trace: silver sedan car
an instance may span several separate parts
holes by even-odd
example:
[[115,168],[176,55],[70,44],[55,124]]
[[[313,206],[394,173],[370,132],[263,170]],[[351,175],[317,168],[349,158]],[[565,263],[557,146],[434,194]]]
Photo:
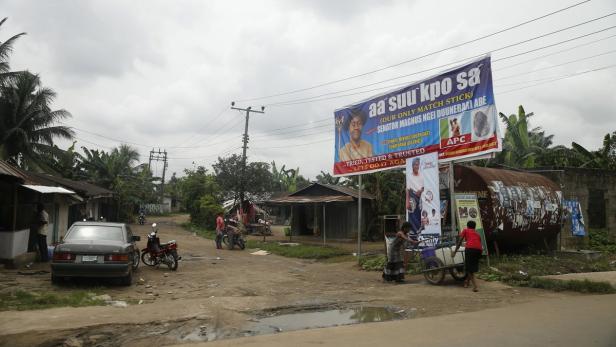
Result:
[[140,240],[140,236],[135,236],[128,225],[121,223],[75,222],[67,232],[61,243],[55,247],[51,264],[51,278],[53,283],[58,283],[62,278],[73,277],[111,277],[120,278],[123,285],[131,285],[132,277],[139,264],[139,250],[135,243]]

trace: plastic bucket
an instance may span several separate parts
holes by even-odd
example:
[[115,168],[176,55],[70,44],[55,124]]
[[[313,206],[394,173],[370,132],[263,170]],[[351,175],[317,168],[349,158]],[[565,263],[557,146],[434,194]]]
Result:
[[52,246],[48,246],[47,249],[48,259],[52,259],[54,250],[55,248],[55,246],[51,245]]
[[421,250],[421,259],[427,259],[427,258],[436,256],[435,248],[429,247],[428,247]]

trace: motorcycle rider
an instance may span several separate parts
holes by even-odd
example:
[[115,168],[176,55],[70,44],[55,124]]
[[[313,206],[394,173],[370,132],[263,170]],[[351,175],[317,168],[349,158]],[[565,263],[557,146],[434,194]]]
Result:
[[218,249],[222,249],[222,244],[223,232],[225,229],[225,225],[222,212],[221,212],[217,214],[216,221],[216,237],[215,241],[217,250]]

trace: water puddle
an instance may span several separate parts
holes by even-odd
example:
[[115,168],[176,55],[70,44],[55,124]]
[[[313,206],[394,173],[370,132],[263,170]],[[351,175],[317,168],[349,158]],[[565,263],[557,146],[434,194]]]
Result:
[[329,327],[354,324],[387,321],[409,318],[405,311],[387,307],[369,307],[362,306],[350,308],[325,310],[326,311],[299,312],[287,314],[283,314],[266,317],[256,320],[246,328],[247,332],[254,334],[265,334],[297,330]]

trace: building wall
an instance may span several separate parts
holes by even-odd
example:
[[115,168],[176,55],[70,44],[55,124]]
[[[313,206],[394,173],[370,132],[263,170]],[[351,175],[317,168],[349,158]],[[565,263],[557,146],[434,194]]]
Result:
[[[612,239],[616,239],[616,172],[604,170],[585,169],[573,168],[564,168],[562,169],[552,169],[538,170],[539,173],[550,178],[561,185],[564,199],[576,199],[580,202],[585,223],[587,227],[605,226],[602,228],[607,229]],[[561,241],[563,248],[579,248],[587,245],[588,241],[587,236],[582,239],[571,235],[570,220],[565,220]],[[597,199],[596,192],[603,192],[603,199]],[[599,216],[597,212],[602,209],[606,211]]]

